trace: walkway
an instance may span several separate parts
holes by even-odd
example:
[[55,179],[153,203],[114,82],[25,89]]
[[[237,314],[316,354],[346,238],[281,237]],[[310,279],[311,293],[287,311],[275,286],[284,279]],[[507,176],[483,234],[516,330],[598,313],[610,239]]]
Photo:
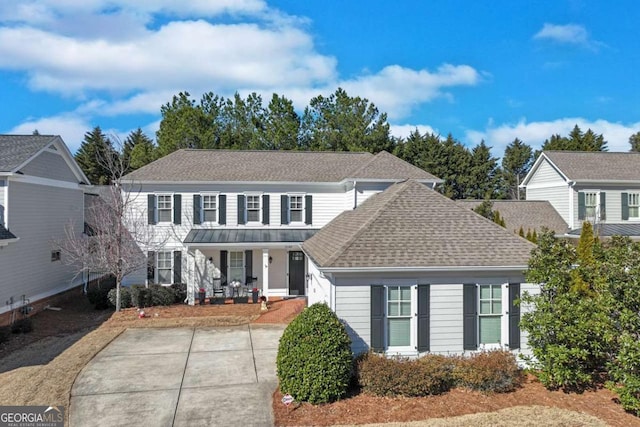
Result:
[[279,340],[285,325],[252,325],[232,327],[152,329],[128,329],[95,357],[81,372],[71,391],[70,426],[118,426],[122,425],[149,426],[268,426],[273,424],[271,397],[277,385],[275,362]]

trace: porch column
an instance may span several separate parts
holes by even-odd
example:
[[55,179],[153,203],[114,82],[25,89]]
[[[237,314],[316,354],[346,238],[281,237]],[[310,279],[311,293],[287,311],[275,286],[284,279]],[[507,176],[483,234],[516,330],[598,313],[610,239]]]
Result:
[[187,254],[187,296],[189,305],[195,305],[195,294],[196,284],[195,286],[196,278],[196,268],[195,251],[188,249]]
[[269,249],[263,249],[262,252],[262,294],[268,298],[269,286]]

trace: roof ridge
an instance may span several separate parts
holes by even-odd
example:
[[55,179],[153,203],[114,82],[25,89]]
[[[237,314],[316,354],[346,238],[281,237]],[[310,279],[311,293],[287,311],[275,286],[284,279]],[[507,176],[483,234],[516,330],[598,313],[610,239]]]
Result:
[[341,155],[346,154],[351,155],[355,154],[359,155],[366,154],[372,154],[365,151],[340,151],[322,150],[318,151],[314,150],[286,150],[282,149],[278,150],[266,149],[262,150],[258,149],[231,149],[225,148],[221,149],[213,148],[181,148],[175,151],[189,151],[200,152],[205,151],[222,152],[243,153],[252,152],[267,153],[308,154],[312,153],[325,154],[339,154]]
[[[396,200],[402,192],[402,188],[399,188],[386,202],[381,204],[375,211],[366,221],[362,222],[358,228],[347,241],[336,250],[332,256],[327,259],[326,264],[330,265],[340,257],[357,239],[368,227],[372,223],[379,218],[380,215],[384,212],[386,207],[392,202]],[[396,186],[405,186],[414,181],[415,180],[404,180],[395,183],[386,190],[387,191]],[[383,191],[372,196],[363,203],[363,205],[377,196],[384,194],[384,191]],[[352,213],[362,205],[361,205],[349,212]]]

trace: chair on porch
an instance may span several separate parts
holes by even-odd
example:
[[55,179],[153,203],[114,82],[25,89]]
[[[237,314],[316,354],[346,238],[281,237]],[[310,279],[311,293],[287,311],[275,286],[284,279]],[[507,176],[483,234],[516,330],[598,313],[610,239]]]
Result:
[[213,296],[216,297],[226,297],[226,292],[225,287],[226,283],[224,284],[222,283],[222,279],[220,278],[214,278],[213,281]]

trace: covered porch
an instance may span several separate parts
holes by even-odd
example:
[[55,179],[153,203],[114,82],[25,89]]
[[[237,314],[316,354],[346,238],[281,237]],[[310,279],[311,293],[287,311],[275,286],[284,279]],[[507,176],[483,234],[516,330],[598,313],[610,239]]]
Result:
[[187,249],[187,287],[189,303],[194,304],[197,299],[196,295],[200,289],[205,289],[206,298],[225,295],[225,297],[250,295],[252,289],[257,289],[260,295],[268,298],[307,295],[307,265],[306,258],[300,247],[302,242],[313,235],[316,230],[307,229],[293,230],[235,229],[193,229],[183,242]]

